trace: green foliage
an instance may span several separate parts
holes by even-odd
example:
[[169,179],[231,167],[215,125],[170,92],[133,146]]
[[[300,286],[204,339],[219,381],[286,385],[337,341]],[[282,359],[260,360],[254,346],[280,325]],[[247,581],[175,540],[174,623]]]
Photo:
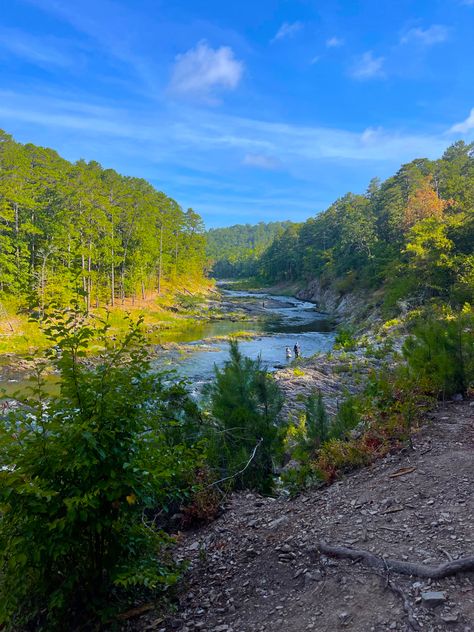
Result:
[[361,417],[359,409],[359,403],[357,397],[348,396],[339,406],[336,416],[331,426],[330,433],[331,437],[338,438],[346,438],[351,430],[353,430],[361,421]]
[[313,454],[328,439],[330,432],[328,415],[326,411],[321,390],[316,393],[312,393],[307,399],[305,405],[305,414],[306,432],[308,447]]
[[347,351],[355,350],[357,344],[357,340],[354,336],[354,332],[350,329],[345,327],[340,327],[337,331],[335,339],[335,345],[334,345],[336,349],[343,349]]
[[273,222],[267,223],[261,222],[256,225],[235,225],[230,227],[211,229],[206,233],[206,254],[212,265],[212,274],[218,278],[245,278],[257,276],[258,271],[257,262],[260,255],[285,228],[291,225],[291,222]]
[[435,394],[444,398],[458,393],[465,394],[474,380],[474,314],[472,308],[467,305],[462,311],[452,314],[448,313],[440,314],[435,312],[422,317],[415,325],[411,336],[405,343],[403,351],[411,373],[425,380],[428,388]]
[[[22,398],[19,406],[3,414],[0,421],[0,622],[13,630],[28,625],[35,629],[65,629],[73,618],[79,624],[101,612],[104,617],[120,603],[124,607],[135,591],[166,590],[177,581],[179,573],[166,555],[170,540],[155,524],[156,517],[189,495],[195,472],[202,460],[202,450],[194,444],[198,421],[197,410],[180,383],[169,387],[166,375],[151,372],[140,331],[140,323],[131,323],[128,333],[120,340],[111,340],[107,322],[100,322],[93,326],[80,312],[67,310],[47,317],[44,331],[53,345],[46,360],[39,359],[30,394]],[[44,376],[46,361],[52,362],[60,374],[61,390],[57,396],[46,396]],[[92,339],[100,339],[103,349],[93,366],[84,358]]]
[[72,299],[82,295],[86,311],[94,306],[122,304],[128,299],[145,298],[147,291],[161,290],[162,281],[193,280],[202,276],[205,263],[205,245],[204,228],[200,216],[190,208],[184,212],[174,200],[157,191],[146,180],[122,176],[110,169],[104,169],[96,162],[77,161],[74,165],[61,158],[56,152],[29,144],[22,145],[0,130],[0,292],[21,298],[40,315],[52,300],[64,306],[70,305]]
[[280,454],[283,440],[280,415],[283,403],[283,396],[274,378],[265,371],[260,359],[253,360],[242,355],[236,341],[230,341],[230,358],[221,370],[216,367],[214,381],[207,390],[212,421],[209,454],[210,463],[216,468],[219,478],[226,479],[229,485],[237,489],[249,488],[265,493],[270,492],[273,486],[273,475],[275,460]]
[[395,175],[384,182],[372,181],[365,195],[347,194],[337,200],[325,211],[299,225],[291,225],[278,235],[262,254],[257,265],[260,277],[268,282],[319,280],[322,289],[329,288],[340,294],[362,289],[381,290],[387,315],[398,312],[407,300],[416,306],[432,299],[458,306],[474,302],[474,257],[472,253],[474,238],[474,144],[459,142],[449,148],[439,161],[419,159],[401,167]]

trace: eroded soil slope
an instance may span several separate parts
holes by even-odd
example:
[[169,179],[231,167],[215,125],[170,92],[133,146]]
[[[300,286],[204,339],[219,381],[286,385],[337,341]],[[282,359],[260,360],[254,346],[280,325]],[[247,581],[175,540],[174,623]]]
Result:
[[[178,614],[165,621],[148,617],[141,620],[140,629],[159,630],[234,632],[267,631],[284,632],[349,630],[355,632],[420,629],[424,631],[458,630],[463,632],[474,631],[474,573],[436,581],[392,575],[390,579],[402,590],[402,596],[388,587],[386,578],[357,563],[313,555],[311,551],[320,539],[371,551],[392,558],[435,564],[474,554],[473,496],[474,480],[474,401],[448,404],[433,414],[414,440],[414,448],[386,458],[321,491],[307,493],[294,500],[274,500],[249,494],[233,496],[225,514],[211,525],[194,533],[185,535],[178,556],[191,560],[187,589],[182,593]],[[429,605],[421,596],[428,591],[443,591],[443,600],[438,606]]]

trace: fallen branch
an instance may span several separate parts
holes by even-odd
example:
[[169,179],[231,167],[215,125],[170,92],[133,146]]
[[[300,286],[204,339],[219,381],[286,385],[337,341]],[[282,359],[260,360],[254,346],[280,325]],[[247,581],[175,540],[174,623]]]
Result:
[[394,478],[406,475],[407,474],[414,472],[416,469],[416,467],[406,467],[408,468],[403,468],[389,475],[390,478]]
[[335,545],[331,545],[323,541],[319,541],[318,550],[329,557],[344,558],[362,562],[368,566],[377,569],[407,575],[425,578],[440,579],[460,573],[474,571],[474,556],[461,558],[436,566],[430,566],[422,564],[397,560],[387,559],[376,555],[368,551]]

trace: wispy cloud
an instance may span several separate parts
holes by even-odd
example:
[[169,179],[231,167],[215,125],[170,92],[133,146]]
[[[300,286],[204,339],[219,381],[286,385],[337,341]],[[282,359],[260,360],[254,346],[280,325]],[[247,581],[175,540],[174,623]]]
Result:
[[242,164],[249,166],[270,170],[278,169],[281,165],[280,161],[274,157],[261,154],[252,154],[250,153],[245,155]]
[[223,46],[217,49],[212,48],[204,41],[200,41],[197,46],[177,56],[173,69],[169,88],[171,93],[177,96],[197,98],[210,103],[217,103],[215,92],[224,89],[232,90],[236,88],[240,81],[244,70],[244,64],[236,59],[234,53],[230,47]]
[[361,80],[367,80],[377,78],[382,78],[385,76],[384,65],[385,58],[381,56],[379,57],[374,56],[373,51],[367,51],[356,60],[351,70],[351,76],[356,79]]
[[[0,90],[0,115],[6,120],[19,120],[48,128],[66,128],[73,132],[87,133],[92,137],[106,138],[112,143],[113,137],[145,140],[151,147],[160,148],[160,152],[153,151],[153,155],[181,156],[180,160],[195,164],[195,157],[209,152],[215,162],[216,152],[228,152],[228,159],[263,164],[263,158],[274,160],[277,155],[286,166],[302,161],[310,162],[325,159],[336,159],[358,161],[403,161],[416,154],[432,155],[443,150],[446,143],[444,135],[417,134],[369,128],[357,132],[329,127],[312,127],[231,116],[204,109],[174,108],[172,122],[166,113],[157,114],[153,109],[131,112],[113,107],[97,106],[66,99],[46,97],[40,98]],[[190,155],[190,147],[196,154]]]
[[59,0],[25,0],[23,1],[66,23],[79,33],[86,37],[87,41],[108,58],[119,62],[132,71],[134,78],[138,77],[142,86],[145,86],[148,96],[157,96],[158,92],[156,77],[156,69],[149,61],[136,52],[136,43],[133,36],[140,31],[141,24],[136,14],[128,9],[124,3],[119,4],[111,0],[104,0],[87,3],[87,10],[77,2],[63,2]]
[[292,37],[299,31],[303,28],[303,23],[299,21],[292,22],[294,23],[284,22],[271,40],[272,43],[283,39]]
[[[20,140],[52,145],[69,159],[94,159],[128,174],[152,179],[160,177],[156,184],[185,205],[194,206],[208,216],[220,207],[241,216],[265,212],[270,217],[288,217],[288,212],[297,210],[301,219],[326,206],[348,188],[363,189],[371,174],[389,175],[402,163],[420,155],[434,158],[442,154],[447,144],[446,134],[436,128],[425,133],[366,127],[357,131],[320,126],[309,126],[226,115],[219,110],[184,106],[174,103],[172,110],[158,109],[154,103],[142,103],[134,108],[118,108],[113,102],[109,104],[80,101],[66,95],[55,97],[0,91],[0,117],[8,131],[22,130]],[[474,113],[468,122],[453,126],[452,131],[471,130],[467,137],[473,136]],[[180,183],[177,174],[199,178],[194,182]],[[234,201],[229,201],[230,189],[235,191]]]
[[334,36],[326,40],[326,47],[331,48],[337,48],[343,46],[344,42],[344,40],[340,38]]
[[418,27],[412,28],[407,31],[401,36],[400,43],[402,44],[417,43],[424,46],[430,46],[442,43],[449,39],[449,30],[447,26],[435,24],[425,28]]
[[66,43],[55,39],[40,38],[24,32],[18,29],[0,27],[0,51],[3,50],[10,54],[41,67],[57,67],[64,68],[72,65],[77,62],[72,54],[67,53],[64,49]]
[[316,55],[310,60],[310,64],[313,65],[317,63],[321,60],[321,56],[320,55]]
[[[458,133],[465,134],[474,129],[474,107],[470,112],[469,116],[465,120],[454,125],[449,129],[449,132],[454,133]],[[473,0],[473,4],[474,4],[474,0]]]

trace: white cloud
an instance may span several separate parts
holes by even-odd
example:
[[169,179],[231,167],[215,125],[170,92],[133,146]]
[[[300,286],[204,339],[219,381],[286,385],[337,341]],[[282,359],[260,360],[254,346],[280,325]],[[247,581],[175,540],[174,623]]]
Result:
[[274,42],[285,38],[292,37],[299,31],[303,28],[303,24],[298,21],[291,23],[285,22],[281,25],[279,29],[271,41]]
[[332,37],[327,40],[326,41],[326,47],[331,48],[335,48],[340,47],[344,44],[344,40],[336,37]]
[[[6,130],[19,135],[19,141],[53,146],[69,159],[93,159],[128,174],[151,179],[160,190],[164,189],[185,207],[192,206],[209,215],[213,209],[225,208],[241,217],[248,212],[249,216],[288,217],[288,209],[297,210],[301,219],[326,206],[348,188],[363,189],[373,173],[384,177],[415,156],[440,157],[450,140],[437,124],[425,132],[369,127],[358,130],[254,119],[225,115],[219,110],[176,104],[171,108],[159,109],[152,103],[119,108],[116,103],[76,101],[77,95],[41,96],[37,93],[0,91],[0,117]],[[275,173],[267,171],[269,178],[261,178],[257,170],[268,168],[264,160],[275,161]],[[180,182],[179,177],[204,177],[205,182]],[[474,136],[472,124],[467,140]]]
[[211,48],[205,41],[200,41],[195,48],[189,50],[185,53],[177,56],[173,70],[170,85],[170,90],[174,95],[195,97],[215,104],[214,92],[220,89],[235,89],[239,83],[244,70],[244,64],[236,59],[231,48],[224,46],[217,49]]
[[367,51],[357,59],[351,71],[351,74],[354,79],[365,80],[375,78],[381,78],[385,76],[383,68],[385,59],[382,57],[375,57],[372,51]]
[[[464,134],[468,132],[474,128],[474,107],[470,112],[469,116],[463,121],[452,126],[449,130],[449,132],[454,133],[460,133]],[[473,4],[474,4],[474,0],[473,0]]]
[[281,164],[279,160],[273,157],[262,154],[254,154],[250,153],[246,154],[242,162],[244,165],[256,167],[265,169],[272,170],[279,168]]
[[365,161],[386,161],[398,163],[411,159],[415,154],[433,157],[442,153],[446,145],[446,138],[442,133],[430,134],[402,132],[377,128],[369,128],[358,132],[330,127],[301,125],[230,116],[203,108],[174,108],[171,119],[166,111],[158,115],[155,108],[130,110],[78,102],[71,99],[34,96],[0,90],[0,115],[6,121],[29,123],[35,129],[55,130],[56,135],[62,127],[70,134],[77,133],[77,138],[90,141],[97,138],[104,148],[119,146],[128,138],[136,150],[136,140],[140,139],[140,152],[147,152],[154,160],[195,167],[197,161],[205,171],[205,164],[211,165],[211,170],[218,170],[222,160],[230,160],[233,165],[245,154],[251,162],[259,161],[262,167],[262,158],[275,161],[277,155],[288,170],[305,163],[309,166],[320,160]]
[[321,58],[321,56],[320,55],[316,55],[310,60],[310,64],[313,65],[319,62]]
[[449,36],[449,29],[443,25],[433,25],[425,29],[418,27],[409,29],[400,39],[400,44],[407,44],[412,42],[416,42],[424,46],[430,46],[445,42]]

